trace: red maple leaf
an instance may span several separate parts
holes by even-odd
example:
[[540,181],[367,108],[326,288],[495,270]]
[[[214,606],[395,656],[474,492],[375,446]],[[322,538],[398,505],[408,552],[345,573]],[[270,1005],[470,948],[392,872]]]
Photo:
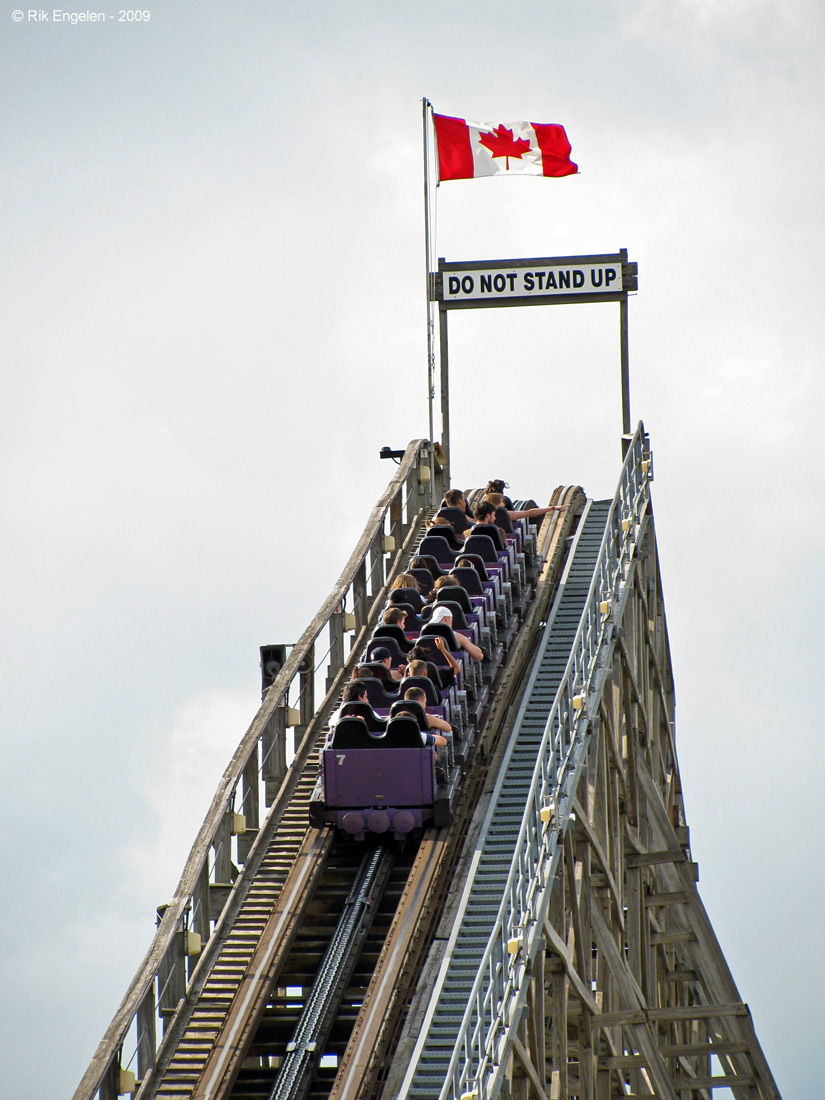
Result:
[[506,157],[505,171],[509,169],[509,158],[521,159],[523,153],[529,151],[532,143],[527,139],[514,140],[512,130],[500,124],[491,132],[484,132],[480,134],[479,142],[492,153],[493,158]]

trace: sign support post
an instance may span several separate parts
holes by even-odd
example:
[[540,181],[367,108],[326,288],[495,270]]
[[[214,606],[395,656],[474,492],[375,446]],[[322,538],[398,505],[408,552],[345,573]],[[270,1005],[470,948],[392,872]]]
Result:
[[450,459],[449,440],[450,433],[449,428],[449,372],[448,349],[448,322],[446,309],[440,302],[439,307],[440,370],[442,432],[441,445],[448,459],[448,464]]
[[464,262],[448,262],[440,257],[437,272],[430,272],[428,303],[437,302],[439,311],[442,446],[450,460],[448,331],[447,314],[450,309],[457,309],[612,302],[618,302],[620,307],[620,345],[623,454],[626,448],[624,437],[630,434],[630,398],[628,320],[628,294],[638,290],[637,263],[628,261],[627,249],[615,253],[566,257]]

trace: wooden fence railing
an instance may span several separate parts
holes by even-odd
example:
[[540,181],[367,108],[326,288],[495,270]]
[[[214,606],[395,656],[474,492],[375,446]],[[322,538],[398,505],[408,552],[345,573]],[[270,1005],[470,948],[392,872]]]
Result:
[[[289,749],[303,761],[302,743],[318,709],[329,709],[330,697],[339,690],[350,655],[365,642],[385,590],[423,524],[427,511],[439,501],[449,485],[441,451],[424,439],[410,442],[394,476],[372,511],[361,538],[329,596],[290,653],[267,691],[259,710],[227,766],[190,853],[172,900],[158,911],[158,927],[152,943],[74,1095],[73,1100],[110,1100],[135,1091],[135,1085],[155,1066],[160,1021],[167,1028],[184,998],[197,963],[198,952],[214,934],[232,890],[233,867],[244,865],[263,823],[261,808],[273,806],[288,774]],[[293,729],[293,743],[290,747],[286,731]]]

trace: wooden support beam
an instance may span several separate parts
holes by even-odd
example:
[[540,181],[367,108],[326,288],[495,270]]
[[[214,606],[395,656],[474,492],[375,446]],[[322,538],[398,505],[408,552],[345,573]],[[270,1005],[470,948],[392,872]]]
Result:
[[576,816],[576,827],[581,827],[604,873],[614,904],[614,912],[620,925],[624,930],[624,917],[619,890],[611,870],[608,857],[604,850],[584,808],[577,798],[573,798],[573,809]]
[[597,1015],[601,1012],[592,995],[592,992],[583,982],[569,958],[567,947],[553,927],[545,920],[544,930],[549,949],[561,959],[565,974],[572,984],[576,995],[590,1014]]
[[669,905],[684,905],[687,901],[687,894],[683,891],[664,891],[645,896],[644,902],[645,906],[650,907],[655,907]]
[[668,1021],[666,1022],[731,1017],[747,1017],[749,1013],[747,1004],[741,1003],[726,1004],[679,1006],[660,1008],[649,1008],[602,1014],[593,1020],[592,1026],[600,1028],[647,1022]]
[[[598,906],[594,906],[592,912],[592,923],[599,951],[604,954],[622,999],[629,1007],[641,1011],[646,1008],[640,989],[628,968],[626,962],[605,922]],[[677,1095],[657,1046],[656,1037],[649,1018],[642,1012],[642,1019],[629,1025],[633,1031],[634,1045],[644,1058],[646,1069],[653,1087],[660,1100],[676,1100]],[[605,1025],[599,1020],[599,1026]]]
[[525,1047],[517,1035],[513,1035],[513,1050],[520,1062],[530,1080],[532,1086],[540,1100],[550,1100],[545,1090],[545,1083],[539,1076]]

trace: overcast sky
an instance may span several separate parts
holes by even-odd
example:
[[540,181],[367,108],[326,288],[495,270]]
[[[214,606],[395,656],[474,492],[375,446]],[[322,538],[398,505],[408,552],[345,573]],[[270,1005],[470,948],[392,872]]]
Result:
[[[452,260],[613,252],[624,246],[639,266],[639,293],[630,302],[632,413],[651,431],[656,475],[653,496],[677,691],[677,742],[700,891],[785,1100],[821,1095],[823,784],[823,414],[822,200],[825,10],[817,0],[556,0],[435,4],[163,0],[144,22],[48,23],[0,11],[3,211],[2,284],[2,731],[0,1096],[14,1100],[71,1095],[152,937],[155,907],[171,895],[218,778],[259,704],[258,645],[297,639],[338,575],[391,471],[376,453],[427,433],[420,97],[442,113],[494,122],[521,119],[565,124],[581,174],[560,180],[496,178],[443,184],[438,195],[438,254]],[[514,495],[546,500],[555,485],[576,481],[594,498],[612,496],[621,464],[617,305],[454,312],[450,330],[454,483],[467,488],[504,476]]]

